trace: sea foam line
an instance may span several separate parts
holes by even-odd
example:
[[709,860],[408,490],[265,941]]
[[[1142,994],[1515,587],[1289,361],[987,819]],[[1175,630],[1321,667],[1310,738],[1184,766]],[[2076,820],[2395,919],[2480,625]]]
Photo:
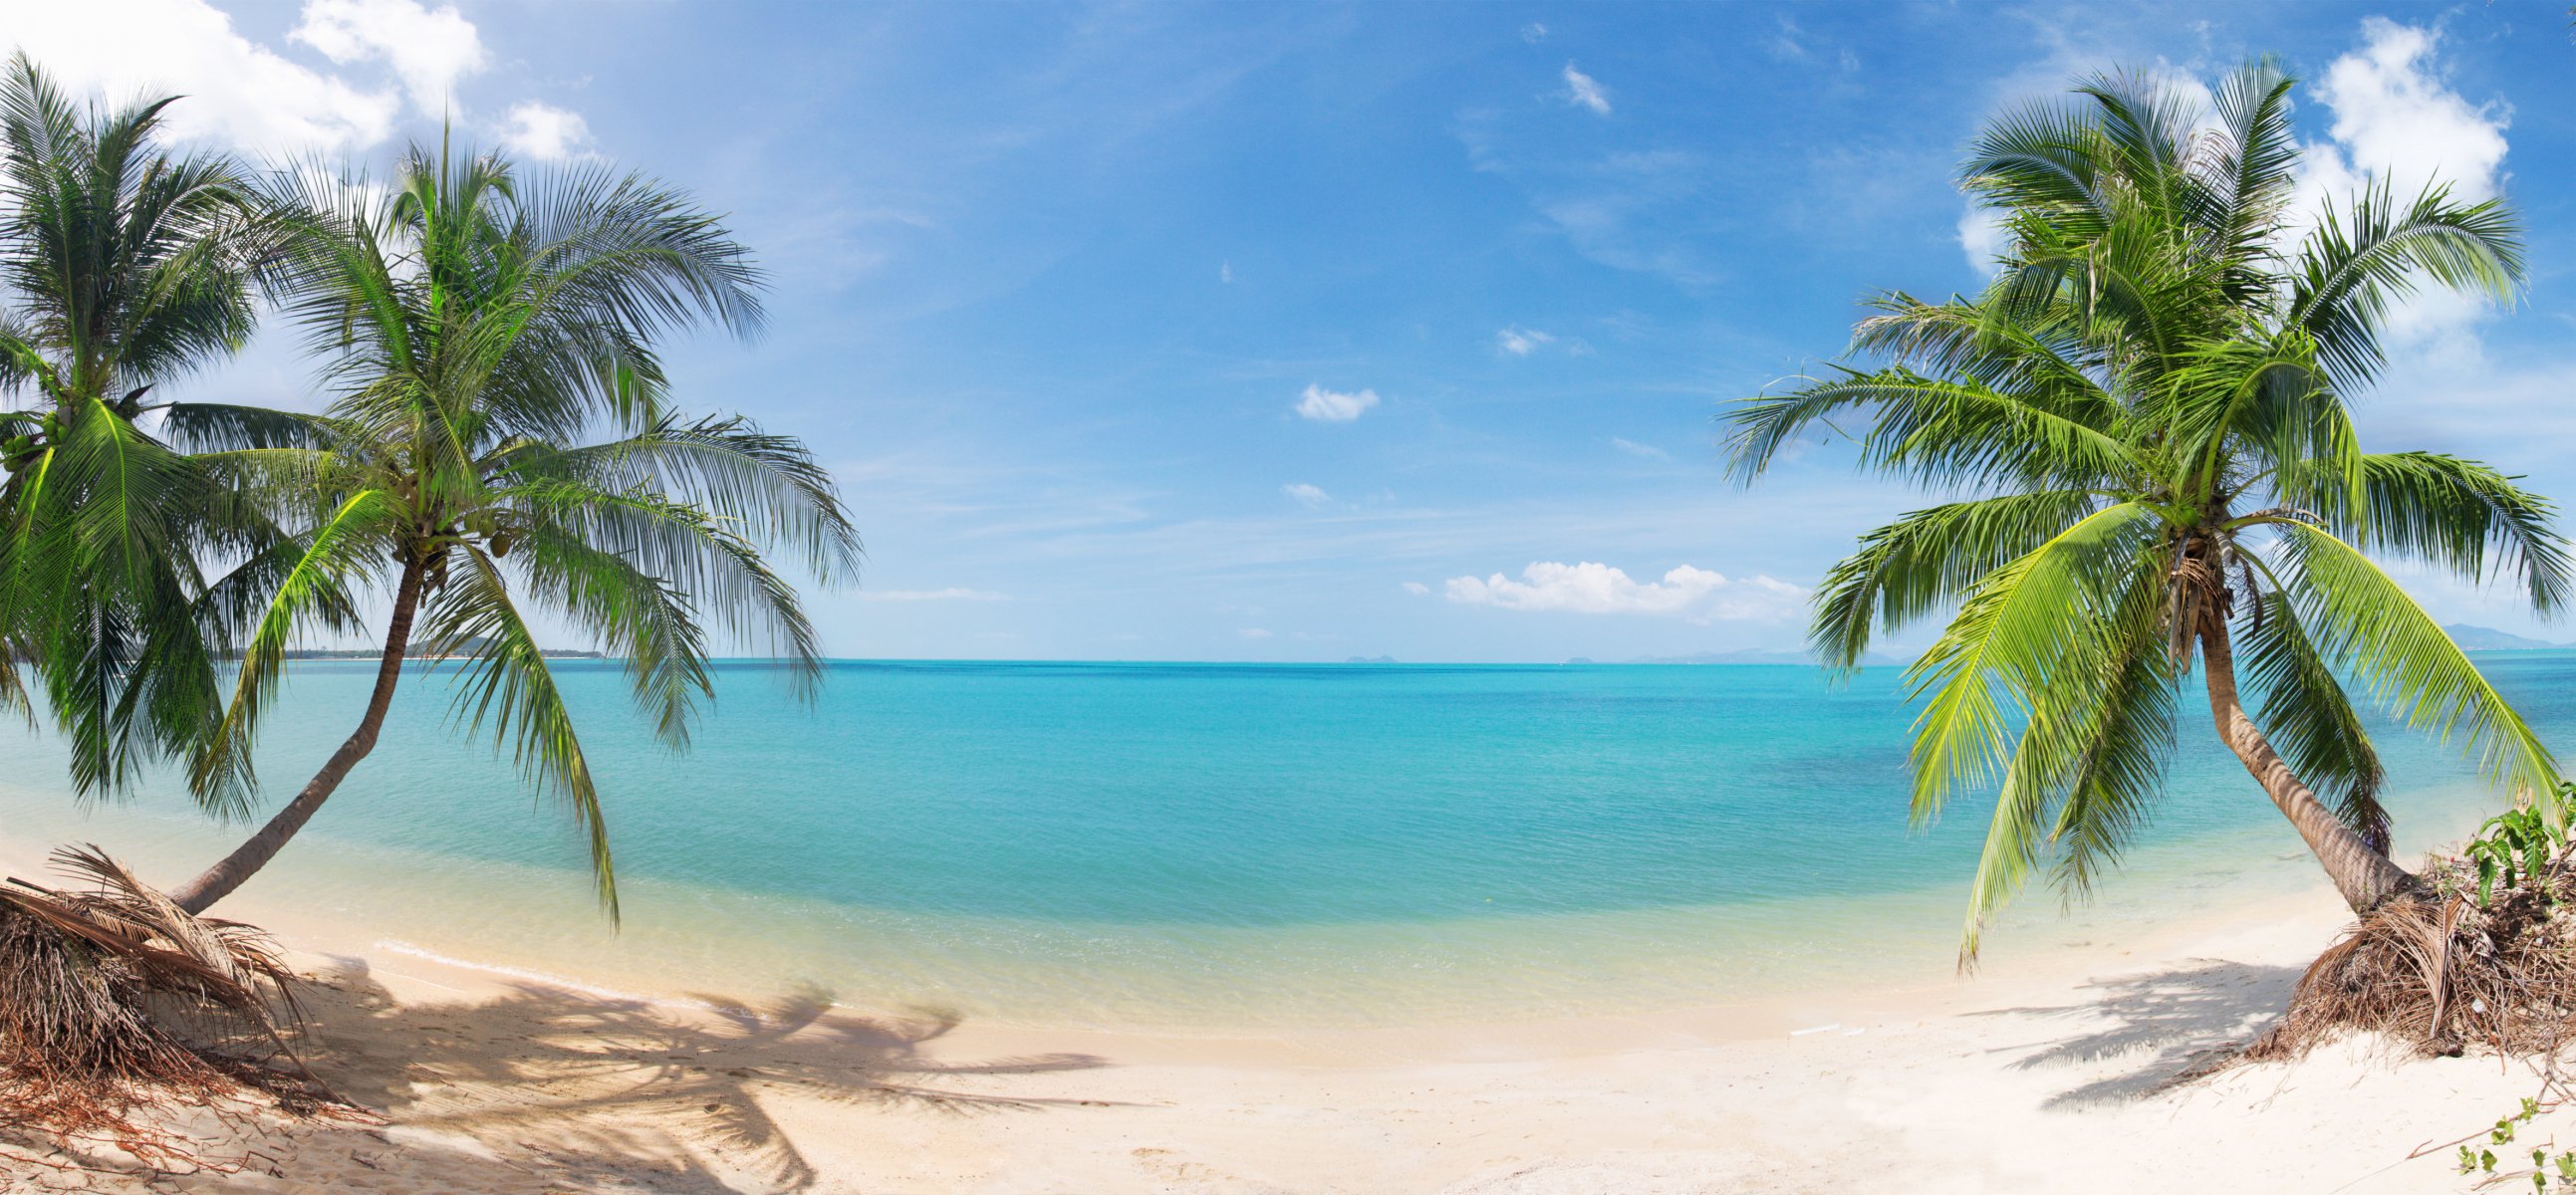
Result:
[[717,1008],[712,1002],[686,997],[661,997],[590,984],[552,973],[455,957],[398,940],[378,940],[373,948],[389,953],[404,955],[446,966],[503,977],[539,983],[597,997],[656,1005],[679,1006],[707,1010]]

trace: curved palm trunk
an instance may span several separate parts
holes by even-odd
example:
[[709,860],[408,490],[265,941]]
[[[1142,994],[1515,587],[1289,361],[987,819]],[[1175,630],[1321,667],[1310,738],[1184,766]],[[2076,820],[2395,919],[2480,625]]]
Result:
[[424,567],[414,562],[403,567],[375,685],[359,725],[293,799],[235,851],[193,880],[167,895],[190,914],[200,914],[241,886],[272,859],[327,800],[358,762],[372,751],[399,681],[412,626],[423,585]]
[[2206,685],[2218,732],[2288,820],[2293,824],[2354,912],[2365,913],[2413,882],[2413,877],[2377,851],[2330,810],[2292,772],[2245,711],[2238,696],[2231,649],[2224,618],[2209,618],[2201,635]]

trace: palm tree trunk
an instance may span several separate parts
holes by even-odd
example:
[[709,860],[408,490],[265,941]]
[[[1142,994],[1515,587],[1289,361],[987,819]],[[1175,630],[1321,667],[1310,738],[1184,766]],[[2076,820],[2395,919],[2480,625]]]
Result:
[[423,564],[407,563],[400,577],[375,686],[358,727],[331,756],[300,792],[242,845],[192,881],[167,895],[189,914],[201,914],[242,885],[270,861],[328,799],[353,768],[372,751],[398,684],[426,571]]
[[2413,877],[2371,846],[2329,809],[2297,778],[2246,713],[2238,695],[2231,648],[2224,616],[2209,617],[2201,633],[2207,690],[2219,734],[2302,837],[2355,914],[2367,912],[2413,882]]

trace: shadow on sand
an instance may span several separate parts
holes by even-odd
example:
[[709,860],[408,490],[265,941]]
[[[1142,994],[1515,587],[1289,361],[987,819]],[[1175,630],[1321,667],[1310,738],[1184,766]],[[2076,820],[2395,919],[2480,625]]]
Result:
[[2049,1097],[2044,1106],[2062,1111],[2136,1101],[2223,1060],[2279,1016],[2301,971],[2296,968],[2212,961],[2199,966],[2093,982],[2081,989],[2098,997],[2063,1006],[1990,1009],[1975,1016],[2015,1015],[2082,1022],[2083,1029],[2067,1037],[2010,1048],[2031,1051],[2010,1064],[2021,1071],[2060,1068],[2094,1071],[2109,1063],[2116,1070]]
[[803,989],[761,1006],[700,994],[701,1011],[533,985],[514,985],[504,995],[471,1003],[399,1003],[354,959],[316,973],[312,1026],[315,1070],[347,1100],[384,1112],[397,1127],[372,1136],[390,1145],[409,1140],[451,1144],[501,1163],[527,1162],[556,1182],[579,1176],[596,1185],[676,1192],[800,1191],[823,1178],[762,1097],[788,1094],[857,1108],[911,1108],[955,1115],[1029,1113],[1058,1107],[1103,1106],[1099,1101],[1006,1096],[978,1089],[986,1079],[1101,1068],[1103,1059],[1082,1054],[1050,1054],[960,1063],[934,1059],[924,1049],[959,1026],[956,1015],[930,1011],[903,1018],[862,1018],[834,1008],[824,990]]

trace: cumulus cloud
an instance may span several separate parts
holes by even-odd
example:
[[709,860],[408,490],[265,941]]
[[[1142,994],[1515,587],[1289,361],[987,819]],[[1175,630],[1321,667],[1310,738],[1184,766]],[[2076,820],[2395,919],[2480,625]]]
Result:
[[[2438,53],[2441,31],[2372,17],[2362,21],[2360,46],[2334,60],[2310,90],[2332,114],[2327,141],[2303,145],[2300,207],[2310,225],[2328,202],[2341,206],[2376,181],[2384,181],[2402,203],[2436,180],[2449,184],[2454,200],[2476,203],[2502,191],[2511,111],[2501,103],[2473,104],[2449,86]],[[2480,299],[2430,288],[2393,307],[2387,320],[2392,340],[2450,357],[2475,357],[2479,351],[2473,328],[2490,310]]]
[[[229,15],[205,0],[0,0],[0,51],[20,48],[46,67],[69,91],[122,101],[144,94],[180,94],[187,98],[167,111],[168,130],[177,137],[217,141],[258,156],[367,150],[395,137],[407,112],[432,120],[458,112],[450,97],[459,80],[485,68],[492,61],[475,25],[451,5],[430,6],[417,0],[306,0],[287,38],[318,53],[337,69],[315,69],[237,31]],[[560,143],[568,153],[584,133],[578,115],[525,103],[512,110],[512,124],[494,130],[515,147],[524,133],[538,149]],[[520,129],[517,115],[529,108],[543,109],[547,122]]]
[[1405,581],[1401,586],[1404,591],[1415,596],[1427,596],[1432,592],[1429,586],[1417,581]]
[[999,592],[959,587],[950,587],[933,590],[856,590],[856,596],[863,600],[902,602],[964,601],[1007,601],[1007,595]]
[[459,77],[483,68],[488,58],[475,27],[453,5],[430,9],[414,0],[306,0],[301,22],[288,37],[311,46],[336,64],[382,60],[401,81],[415,106],[425,112],[441,112],[449,107],[453,85]]
[[364,148],[389,138],[402,109],[398,94],[364,88],[295,63],[235,32],[229,16],[201,0],[0,0],[0,36],[41,63],[74,93],[102,93],[119,101],[144,93],[184,93],[190,98],[168,111],[169,128],[179,136],[219,139],[246,149],[269,151]]
[[574,156],[589,138],[586,122],[579,114],[539,102],[519,103],[510,109],[503,139],[506,147],[523,156],[543,161],[558,161]]
[[1320,508],[1331,502],[1331,496],[1320,487],[1307,483],[1291,483],[1282,486],[1282,493],[1296,501],[1311,508]]
[[1606,117],[1613,109],[1605,91],[1595,79],[1581,71],[1570,62],[1563,68],[1562,75],[1566,88],[1558,94],[1568,104],[1588,109],[1598,115]]
[[2303,160],[2309,186],[2339,200],[2373,175],[2388,181],[2401,196],[2411,196],[2436,177],[2451,184],[2453,197],[2472,202],[2492,197],[2500,190],[2511,112],[2501,103],[2473,104],[2448,86],[2436,54],[2441,35],[2438,28],[2403,25],[2377,16],[2362,21],[2362,46],[2335,59],[2311,89],[2332,114],[2328,142],[2306,145]]
[[1461,576],[1445,582],[1446,599],[1463,604],[1492,606],[1519,611],[1688,616],[1700,619],[1767,620],[1793,614],[1806,590],[1764,575],[1738,579],[1688,565],[1672,568],[1659,581],[1641,582],[1615,567],[1599,563],[1533,562],[1515,579],[1498,572],[1487,577]]
[[1542,23],[1534,22],[1522,27],[1521,34],[1524,41],[1533,44],[1544,41],[1549,33],[1548,27]]
[[1365,389],[1355,392],[1336,392],[1311,383],[1304,391],[1295,408],[1296,413],[1309,420],[1325,422],[1347,422],[1355,420],[1363,413],[1379,404],[1380,399],[1373,389]]

